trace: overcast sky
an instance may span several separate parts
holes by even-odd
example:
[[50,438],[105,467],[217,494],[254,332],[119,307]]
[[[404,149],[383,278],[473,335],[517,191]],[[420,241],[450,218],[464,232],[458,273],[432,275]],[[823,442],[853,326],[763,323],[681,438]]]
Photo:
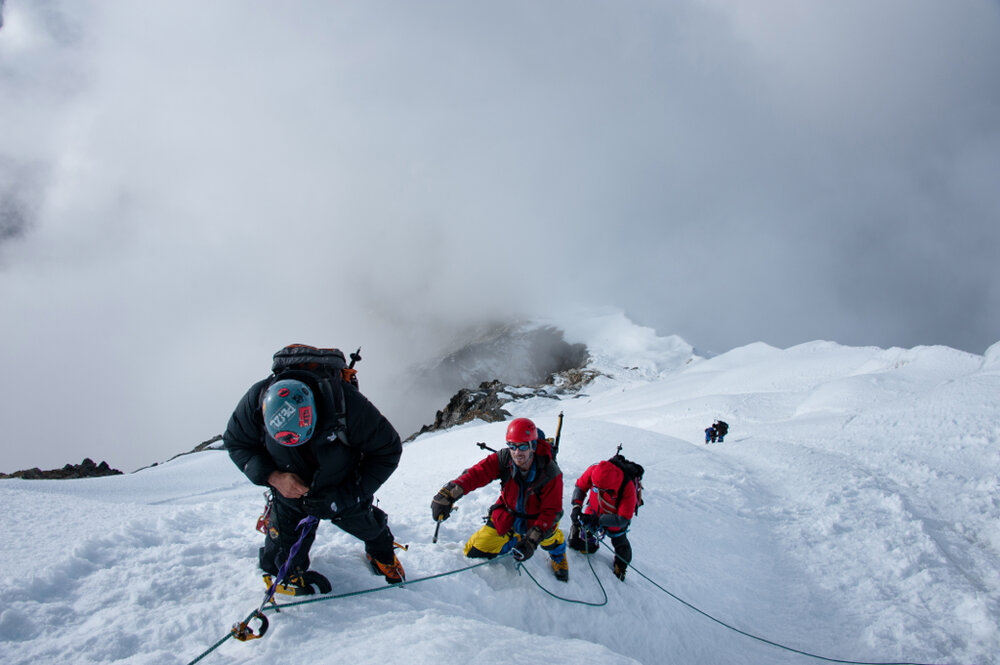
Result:
[[714,353],[759,340],[782,348],[814,339],[883,347],[943,344],[981,354],[1000,334],[1000,2],[983,0],[799,0],[310,2],[7,0],[0,37],[0,417],[4,423],[2,471],[102,458],[126,471],[174,455],[220,432],[246,386],[267,374],[272,351],[290,342],[364,349],[363,388],[390,417],[400,411],[399,376],[462,326],[492,318],[513,319],[576,303],[622,307],[635,321]]

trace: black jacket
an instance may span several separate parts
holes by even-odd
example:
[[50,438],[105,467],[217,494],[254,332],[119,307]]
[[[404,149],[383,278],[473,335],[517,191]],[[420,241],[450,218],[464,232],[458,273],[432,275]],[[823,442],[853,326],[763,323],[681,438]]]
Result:
[[273,471],[294,472],[310,487],[309,496],[339,498],[346,495],[365,500],[370,499],[398,466],[402,450],[400,437],[388,420],[354,386],[341,381],[345,399],[348,446],[338,440],[333,430],[334,404],[324,402],[316,385],[311,386],[316,396],[317,426],[311,439],[305,444],[295,447],[284,446],[268,436],[264,426],[261,405],[262,393],[271,381],[269,377],[254,384],[240,401],[230,419],[223,438],[225,447],[233,461],[254,484],[266,486],[268,478]]

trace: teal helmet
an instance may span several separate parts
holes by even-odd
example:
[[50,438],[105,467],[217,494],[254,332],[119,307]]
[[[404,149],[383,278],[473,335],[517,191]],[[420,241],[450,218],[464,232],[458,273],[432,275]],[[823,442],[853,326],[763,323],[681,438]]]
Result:
[[274,382],[266,391],[262,403],[265,427],[269,435],[281,445],[293,447],[306,443],[312,437],[315,427],[315,402],[312,390],[304,383],[297,380],[285,379]]

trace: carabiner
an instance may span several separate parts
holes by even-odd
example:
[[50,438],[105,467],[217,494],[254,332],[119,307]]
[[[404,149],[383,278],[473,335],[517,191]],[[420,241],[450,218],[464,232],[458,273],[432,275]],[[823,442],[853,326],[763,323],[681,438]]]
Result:
[[[268,618],[259,610],[257,610],[245,621],[234,625],[231,630],[232,637],[240,641],[247,641],[263,637],[269,626]],[[257,633],[248,624],[256,618],[260,623]]]

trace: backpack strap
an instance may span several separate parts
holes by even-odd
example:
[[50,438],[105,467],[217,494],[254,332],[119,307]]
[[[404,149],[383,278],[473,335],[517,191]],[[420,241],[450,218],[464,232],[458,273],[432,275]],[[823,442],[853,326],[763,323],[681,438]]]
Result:
[[347,435],[346,404],[341,380],[325,376],[321,376],[317,381],[319,390],[324,402],[334,406],[333,423],[334,436],[328,437],[331,441],[335,438],[347,446],[351,445]]
[[[528,487],[528,491],[536,491],[562,472],[553,458],[536,457],[537,471],[535,480],[530,483]],[[505,447],[497,452],[500,469],[500,474],[499,478],[502,484],[504,484],[513,478],[514,468],[509,447]]]

